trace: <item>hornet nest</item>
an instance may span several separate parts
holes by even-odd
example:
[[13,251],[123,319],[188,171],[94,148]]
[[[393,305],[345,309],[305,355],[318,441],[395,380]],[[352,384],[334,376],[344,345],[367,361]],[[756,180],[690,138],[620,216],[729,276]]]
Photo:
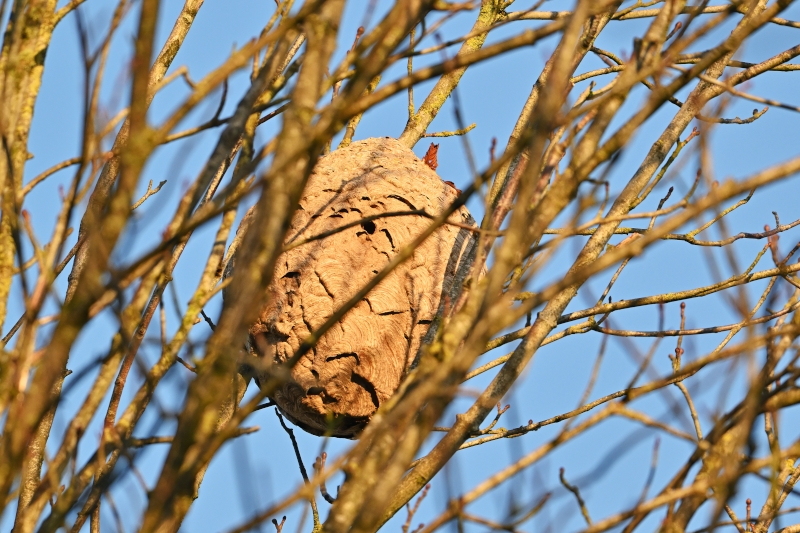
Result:
[[[445,182],[409,149],[393,138],[375,138],[356,142],[320,158],[309,179],[286,237],[286,246],[354,222],[354,226],[294,248],[279,256],[271,286],[257,321],[249,329],[251,347],[258,356],[279,364],[290,359],[302,342],[432,222],[429,218],[416,214],[359,221],[383,213],[421,210],[436,217],[458,196],[456,190]],[[272,399],[289,420],[312,434],[353,438],[362,430],[376,410],[391,397],[420,355],[421,347],[434,338],[437,315],[442,316],[447,303],[456,301],[472,261],[476,244],[476,233],[462,226],[476,226],[466,207],[461,207],[448,218],[462,227],[445,223],[320,339],[313,349],[303,356],[292,369],[290,380],[274,392]],[[252,217],[248,216],[238,230],[242,231]]]

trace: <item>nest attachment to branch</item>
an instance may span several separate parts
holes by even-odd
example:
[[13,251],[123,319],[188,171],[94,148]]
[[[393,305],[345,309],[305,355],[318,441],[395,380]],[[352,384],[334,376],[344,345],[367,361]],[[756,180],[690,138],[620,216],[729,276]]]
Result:
[[[258,321],[250,327],[250,341],[257,355],[280,364],[290,359],[303,341],[432,223],[430,218],[416,214],[369,219],[376,215],[406,211],[422,211],[436,217],[457,197],[457,191],[415,156],[411,150],[392,138],[357,141],[318,160],[290,226],[285,243],[286,247],[355,222],[353,226],[288,250],[278,260],[274,277]],[[476,225],[466,208],[461,207],[448,220],[461,225],[444,224],[319,340],[314,349],[299,360],[292,370],[291,380],[274,393],[272,398],[288,419],[312,434],[354,438],[377,410],[396,390],[419,356],[421,347],[432,340],[439,318],[457,298],[474,255],[477,233],[463,227]]]

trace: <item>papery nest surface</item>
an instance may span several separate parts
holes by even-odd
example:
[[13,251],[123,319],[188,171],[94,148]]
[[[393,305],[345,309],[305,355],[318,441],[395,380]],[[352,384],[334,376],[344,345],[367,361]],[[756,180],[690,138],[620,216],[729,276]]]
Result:
[[[320,158],[306,186],[284,244],[288,246],[356,221],[354,226],[288,250],[279,257],[274,278],[257,322],[250,327],[250,343],[258,356],[279,364],[290,359],[303,341],[432,223],[428,217],[412,214],[362,221],[366,217],[400,211],[423,211],[432,216],[440,215],[458,194],[409,149],[393,138],[374,138],[356,142]],[[290,420],[312,434],[352,438],[361,431],[375,411],[394,393],[419,356],[421,347],[432,339],[437,319],[458,296],[473,256],[478,234],[463,225],[476,226],[466,207],[461,207],[447,219],[460,225],[445,224],[440,227],[318,341],[314,349],[303,356],[291,370],[291,379],[274,393],[272,399]],[[246,217],[240,232],[252,217]]]

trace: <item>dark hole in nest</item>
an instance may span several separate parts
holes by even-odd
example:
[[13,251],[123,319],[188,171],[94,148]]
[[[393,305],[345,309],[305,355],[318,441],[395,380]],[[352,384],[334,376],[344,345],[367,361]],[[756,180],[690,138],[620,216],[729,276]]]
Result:
[[361,227],[369,234],[373,234],[376,230],[376,226],[374,222],[370,221],[366,221],[361,224]]

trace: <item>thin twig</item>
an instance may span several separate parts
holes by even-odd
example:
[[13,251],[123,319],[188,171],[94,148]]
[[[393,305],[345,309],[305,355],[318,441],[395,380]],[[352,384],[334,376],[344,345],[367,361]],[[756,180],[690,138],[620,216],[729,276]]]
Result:
[[573,493],[576,499],[582,514],[585,520],[590,527],[592,525],[592,521],[589,514],[584,501],[577,486],[570,485],[565,478],[564,474],[565,470],[562,466],[559,471],[559,479],[563,486],[568,490]]
[[[293,430],[286,425],[280,412],[276,407],[275,412],[284,431],[289,435],[295,454],[303,480],[306,485],[310,485],[308,474],[303,463],[299,448]],[[312,494],[309,498],[309,502],[311,506],[314,526],[314,531],[321,527],[315,498]]]
[[461,129],[456,130],[452,131],[446,131],[430,133],[425,133],[422,137],[444,137],[457,136],[464,135],[476,127],[476,123],[472,123],[472,124]]
[[163,186],[167,183],[167,180],[162,180],[154,190],[152,187],[152,180],[150,180],[146,191],[142,197],[136,202],[132,205],[131,209],[134,210],[141,206],[148,198],[154,195],[160,191]]
[[[327,457],[327,453],[323,451],[320,457],[318,457],[313,466],[315,472],[319,477],[324,470]],[[328,503],[333,504],[337,499],[330,495],[327,489],[325,480],[320,477],[321,481],[319,486],[320,492],[323,497]]]

